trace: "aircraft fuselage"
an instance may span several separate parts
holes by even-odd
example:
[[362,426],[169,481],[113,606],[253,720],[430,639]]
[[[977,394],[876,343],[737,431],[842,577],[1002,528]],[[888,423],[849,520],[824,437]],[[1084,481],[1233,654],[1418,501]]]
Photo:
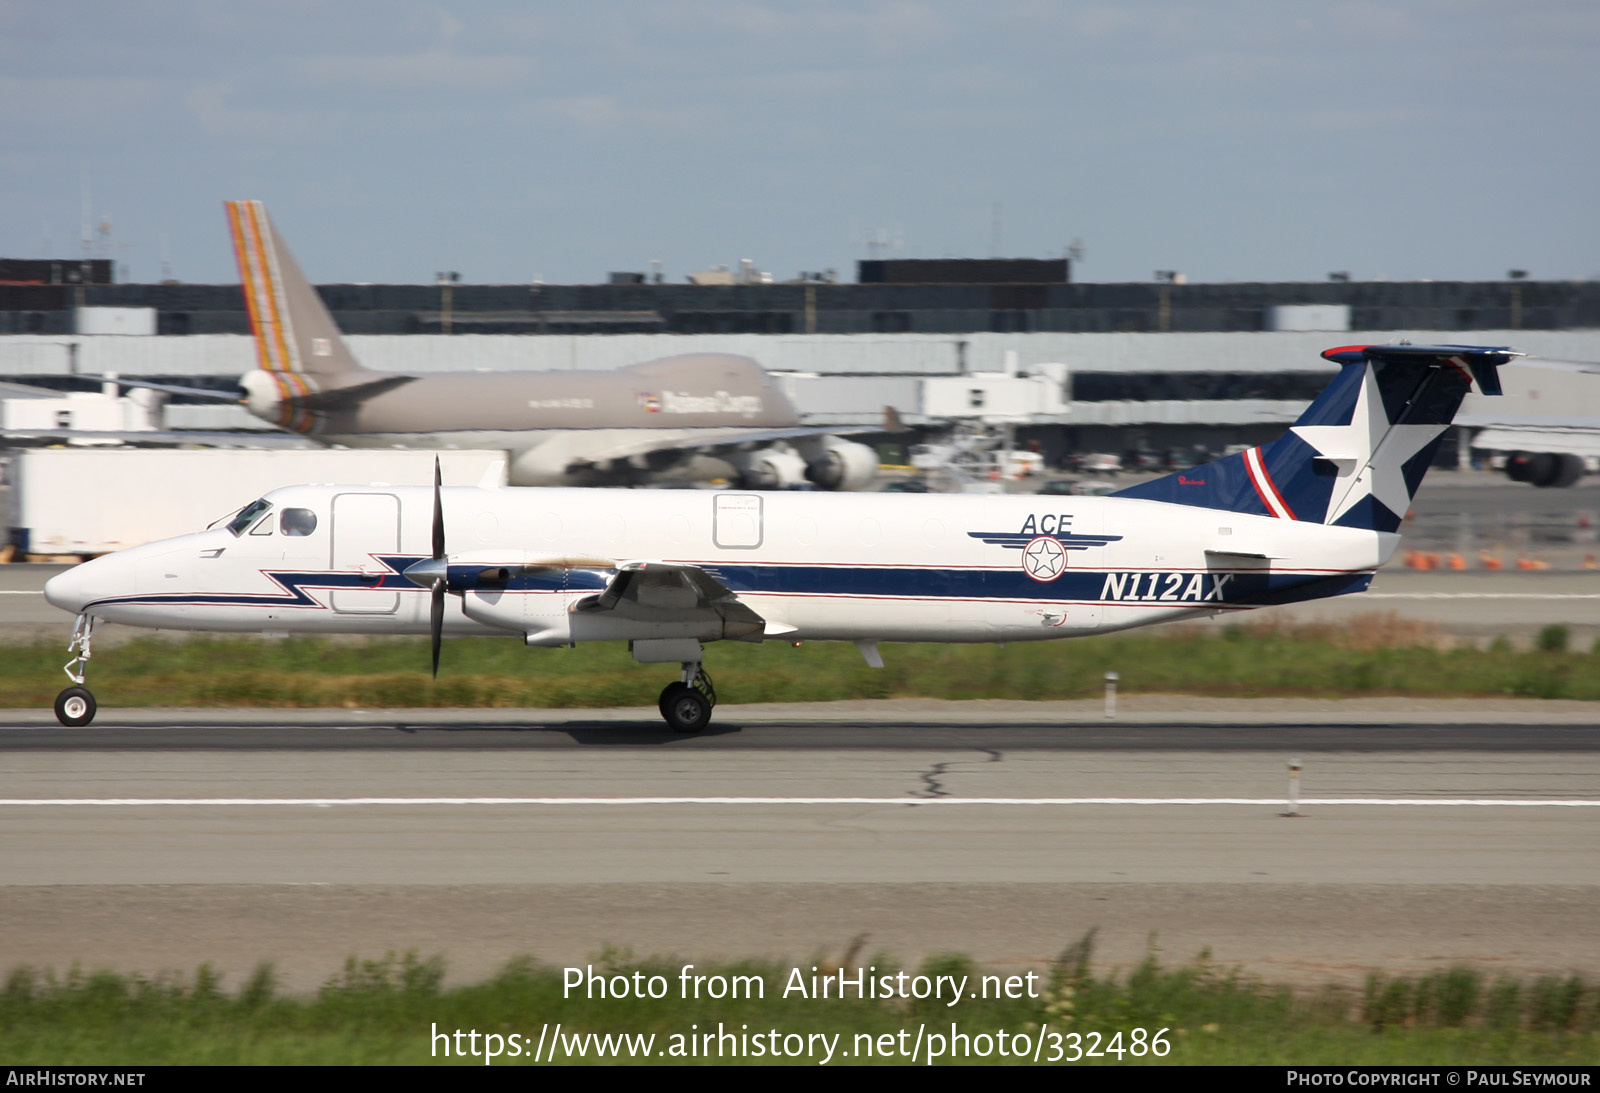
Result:
[[[646,597],[627,618],[581,610],[628,561],[665,562],[702,568],[766,622],[765,636],[793,640],[1010,642],[1073,636],[1362,590],[1399,541],[1394,534],[1130,499],[709,491],[449,488],[441,491],[452,581],[444,632],[518,635],[532,645],[563,645],[581,640],[733,637]],[[246,632],[428,633],[428,593],[401,574],[429,554],[432,491],[419,487],[295,486],[266,495],[271,508],[237,531],[220,527],[108,555],[53,579],[46,595],[65,610],[145,627]]]

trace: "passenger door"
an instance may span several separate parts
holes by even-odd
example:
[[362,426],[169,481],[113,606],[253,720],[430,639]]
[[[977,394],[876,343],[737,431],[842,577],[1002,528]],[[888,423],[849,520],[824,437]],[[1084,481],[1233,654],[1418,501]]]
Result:
[[398,609],[400,597],[395,583],[405,579],[390,572],[373,555],[397,554],[400,542],[400,504],[396,495],[385,493],[352,493],[335,494],[332,507],[331,568],[338,574],[361,574],[360,582],[357,586],[333,589],[330,600],[334,612],[350,614],[394,614]]

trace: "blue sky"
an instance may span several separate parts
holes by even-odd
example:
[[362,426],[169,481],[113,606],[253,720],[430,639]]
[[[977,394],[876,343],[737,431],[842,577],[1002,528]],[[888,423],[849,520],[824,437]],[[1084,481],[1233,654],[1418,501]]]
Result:
[[667,278],[748,258],[780,279],[832,267],[849,279],[876,231],[903,257],[991,256],[1055,257],[1081,239],[1080,280],[1148,280],[1156,269],[1182,270],[1191,281],[1319,280],[1335,269],[1363,278],[1496,279],[1513,266],[1550,280],[1600,276],[1600,5],[1588,0],[1069,2],[595,0],[589,4],[383,0],[230,4],[180,0],[0,0],[0,256],[79,255],[83,177],[89,177],[94,220],[109,219],[108,249],[134,280],[156,280],[165,261],[181,281],[235,281],[221,202],[261,198],[313,281],[420,282],[449,269],[471,282],[592,282],[660,260]]

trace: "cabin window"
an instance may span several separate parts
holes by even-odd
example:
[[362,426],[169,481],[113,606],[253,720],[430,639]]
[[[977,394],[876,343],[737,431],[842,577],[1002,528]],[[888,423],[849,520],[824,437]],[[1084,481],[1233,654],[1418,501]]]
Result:
[[226,525],[231,534],[238,537],[260,517],[271,508],[271,504],[263,499],[258,499],[245,507],[233,518]]
[[286,508],[282,513],[280,519],[280,529],[285,536],[309,536],[316,530],[318,519],[312,510],[301,508]]

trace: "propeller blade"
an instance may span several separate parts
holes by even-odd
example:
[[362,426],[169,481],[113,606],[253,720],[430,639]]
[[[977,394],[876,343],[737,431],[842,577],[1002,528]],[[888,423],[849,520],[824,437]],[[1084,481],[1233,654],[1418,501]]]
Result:
[[433,505],[432,540],[433,559],[437,560],[445,557],[445,531],[442,510],[441,487],[441,474],[439,458],[436,454],[435,467]]
[[430,609],[430,626],[432,653],[432,670],[434,678],[438,676],[442,638],[442,625],[448,580],[448,565],[445,553],[445,531],[442,510],[442,481],[439,456],[435,457],[432,533],[432,565],[426,572],[426,576],[432,578],[432,585]]
[[430,626],[432,646],[432,670],[434,678],[437,678],[440,660],[442,636],[442,625],[446,591],[443,581],[434,585],[431,596],[430,613]]

